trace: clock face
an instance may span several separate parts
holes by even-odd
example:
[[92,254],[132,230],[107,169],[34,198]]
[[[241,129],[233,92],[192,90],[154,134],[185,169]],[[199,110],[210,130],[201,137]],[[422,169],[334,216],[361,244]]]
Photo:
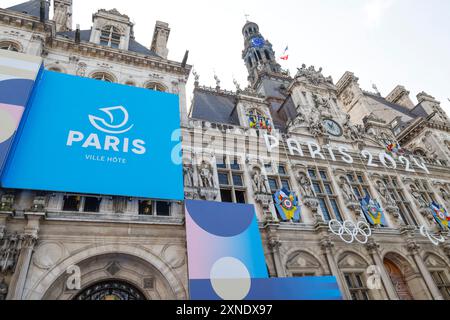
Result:
[[326,130],[329,134],[337,137],[342,136],[343,132],[342,129],[338,123],[333,120],[329,119],[327,119],[323,121],[323,124]]
[[263,38],[261,37],[255,37],[253,38],[252,38],[251,42],[253,47],[262,48],[264,47],[265,42]]

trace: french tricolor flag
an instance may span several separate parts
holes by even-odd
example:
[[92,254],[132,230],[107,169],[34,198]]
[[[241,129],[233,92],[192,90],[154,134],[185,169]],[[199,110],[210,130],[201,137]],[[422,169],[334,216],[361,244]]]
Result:
[[287,45],[283,53],[283,55],[279,58],[286,61],[287,61],[289,57],[288,51],[289,49]]

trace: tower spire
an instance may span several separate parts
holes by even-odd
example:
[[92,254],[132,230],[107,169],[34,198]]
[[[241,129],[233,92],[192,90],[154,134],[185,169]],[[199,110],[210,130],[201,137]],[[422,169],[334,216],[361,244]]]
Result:
[[251,85],[254,86],[263,72],[274,73],[281,73],[281,66],[276,62],[275,53],[272,47],[272,44],[263,37],[259,30],[259,27],[255,22],[247,21],[242,30],[244,38],[244,49],[242,57],[248,70],[249,75],[248,79]]

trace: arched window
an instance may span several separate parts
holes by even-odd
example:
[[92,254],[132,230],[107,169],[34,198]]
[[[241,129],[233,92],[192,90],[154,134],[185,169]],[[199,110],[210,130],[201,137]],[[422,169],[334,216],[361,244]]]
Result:
[[426,152],[424,150],[420,149],[415,149],[417,150],[414,150],[413,154],[421,157],[425,157],[426,159]]
[[103,72],[97,72],[93,74],[92,73],[91,78],[102,81],[109,82],[115,82],[113,76],[107,73]]
[[159,83],[155,82],[150,82],[146,84],[145,87],[147,89],[163,92],[166,92],[167,90],[167,88],[163,85]]
[[0,42],[0,49],[3,50],[18,52],[20,51],[20,49],[18,45],[12,42],[8,41],[4,41]]
[[118,280],[112,280],[108,281],[103,281],[90,286],[75,296],[74,300],[92,300],[96,301],[109,300],[120,300],[124,301],[137,300],[145,300],[144,295],[134,286],[126,282]]
[[63,73],[63,70],[61,68],[55,67],[49,67],[48,70],[51,71],[56,72]]
[[269,52],[267,51],[269,50],[265,50],[265,52],[264,50],[265,56],[267,60],[271,60],[271,57]]
[[120,43],[121,38],[121,34],[118,28],[117,28],[113,26],[104,26],[101,31],[100,44],[114,48],[118,48]]

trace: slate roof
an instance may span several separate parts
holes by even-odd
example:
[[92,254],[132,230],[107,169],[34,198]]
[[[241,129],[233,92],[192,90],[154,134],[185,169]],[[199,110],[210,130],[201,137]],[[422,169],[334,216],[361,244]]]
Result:
[[[35,17],[40,18],[40,0],[31,0],[8,8],[6,9],[13,11],[24,13]],[[46,20],[50,19],[49,18],[49,6],[46,6],[45,17]]]
[[391,108],[392,109],[404,114],[414,119],[420,117],[427,117],[428,115],[420,104],[415,107],[411,109],[405,107],[388,101],[384,98],[375,94],[371,94],[365,91],[365,95],[368,96],[376,101],[385,105]]
[[[159,57],[156,53],[147,48],[135,40],[131,38],[129,42],[129,46],[128,50],[132,52],[134,52],[148,56]],[[80,40],[82,41],[89,42],[91,34],[91,30],[80,30]],[[57,33],[57,35],[65,37],[69,39],[75,39],[75,31],[69,31],[65,32],[61,32]]]
[[218,94],[200,89],[195,89],[193,103],[191,113],[191,118],[208,121],[210,122],[234,125],[239,125],[239,120],[236,112],[233,112],[235,108],[235,96]]

